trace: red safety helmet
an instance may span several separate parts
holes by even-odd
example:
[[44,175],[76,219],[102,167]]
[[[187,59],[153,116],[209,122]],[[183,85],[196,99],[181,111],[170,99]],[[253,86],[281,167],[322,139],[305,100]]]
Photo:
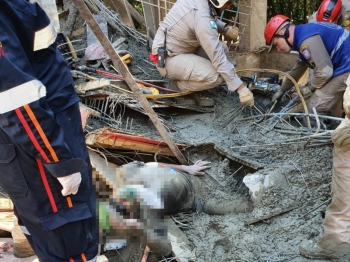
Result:
[[316,21],[320,22],[324,22],[337,23],[341,15],[342,5],[342,1],[340,0],[324,0],[321,4],[317,12],[316,17]]
[[281,26],[283,24],[286,22],[290,21],[291,20],[287,17],[283,15],[277,15],[273,17],[272,17],[265,27],[264,36],[267,44],[270,45],[273,37],[274,37],[277,31]]

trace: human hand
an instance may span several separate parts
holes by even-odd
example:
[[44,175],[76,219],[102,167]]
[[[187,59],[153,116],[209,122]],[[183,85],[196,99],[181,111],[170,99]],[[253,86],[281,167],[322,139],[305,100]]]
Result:
[[192,165],[188,166],[186,166],[185,171],[190,174],[199,176],[200,175],[204,175],[204,172],[200,172],[206,169],[210,168],[212,167],[207,165],[211,163],[210,162],[199,160]]
[[240,101],[242,105],[249,105],[251,108],[254,104],[254,99],[253,94],[245,85],[243,88],[239,88],[237,92],[238,92]]
[[310,94],[316,90],[312,85],[308,85],[304,86],[301,86],[300,89],[301,93],[305,96]]
[[57,178],[63,188],[61,191],[62,195],[65,196],[72,194],[74,195],[76,194],[78,190],[82,179],[81,178],[81,173],[79,172],[66,176]]
[[237,27],[233,26],[226,26],[224,29],[224,35],[226,40],[230,40],[234,42],[236,42],[238,37],[239,31]]

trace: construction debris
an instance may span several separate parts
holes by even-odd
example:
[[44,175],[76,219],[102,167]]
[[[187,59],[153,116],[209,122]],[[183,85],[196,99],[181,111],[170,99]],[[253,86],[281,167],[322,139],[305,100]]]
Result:
[[[300,124],[302,117],[316,117],[312,114],[297,113],[303,108],[292,92],[284,104],[276,104],[271,108],[269,95],[280,83],[271,85],[266,82],[269,71],[257,68],[275,68],[287,73],[290,62],[296,58],[294,54],[269,54],[268,59],[262,45],[266,44],[261,33],[262,8],[265,3],[258,1],[237,1],[230,22],[239,26],[239,41],[230,44],[230,60],[237,61],[236,69],[239,75],[252,80],[256,108],[245,108],[240,106],[237,94],[229,92],[224,85],[201,93],[215,100],[215,106],[207,108],[201,107],[191,102],[189,93],[180,93],[169,88],[170,80],[160,75],[155,66],[148,58],[151,42],[160,20],[165,16],[173,2],[159,4],[154,1],[141,0],[144,16],[140,15],[131,2],[86,0],[73,2],[87,5],[94,16],[86,16],[87,10],[73,5],[71,1],[63,0],[58,13],[62,32],[61,47],[75,80],[77,93],[81,99],[82,124],[87,134],[86,139],[93,168],[104,171],[102,180],[99,173],[94,172],[94,182],[104,181],[96,184],[100,195],[109,194],[114,185],[123,183],[116,174],[116,167],[109,160],[126,163],[132,161],[136,156],[143,161],[158,161],[182,163],[193,163],[199,159],[211,162],[211,167],[200,180],[198,191],[209,199],[220,199],[220,205],[224,205],[228,195],[251,201],[254,207],[252,213],[219,216],[191,213],[191,219],[184,222],[176,218],[183,228],[171,226],[170,238],[173,246],[173,260],[186,261],[306,261],[298,255],[298,246],[302,239],[315,237],[321,228],[322,214],[330,198],[330,187],[332,163],[332,148],[331,135],[333,128],[341,119],[327,116],[316,116],[327,130],[306,128]],[[89,64],[84,58],[86,48],[91,44],[88,39],[94,35],[109,57],[104,57]],[[140,261],[140,256],[133,260],[123,252],[137,254],[145,250],[138,248],[123,248],[115,252],[105,253],[114,261]],[[0,228],[9,231],[13,225],[13,212],[0,212]],[[12,208],[7,197],[0,205],[0,209]],[[106,158],[97,157],[93,150],[103,152]],[[258,50],[249,54],[236,53],[241,50]],[[139,30],[131,19],[131,15],[143,28]],[[274,224],[258,222],[268,222],[272,217]],[[289,109],[288,103],[297,105]],[[96,22],[95,18],[100,17],[102,22]],[[121,9],[115,8],[117,2]],[[256,21],[252,27],[250,21]]]
[[[136,151],[152,153],[158,155],[176,156],[175,155],[166,143],[162,141],[152,139],[139,135],[137,135],[107,128],[103,128],[89,133],[86,137],[86,142],[88,146],[95,147],[99,147],[113,149],[133,150]],[[179,149],[183,149],[187,146],[184,144],[175,144]]]

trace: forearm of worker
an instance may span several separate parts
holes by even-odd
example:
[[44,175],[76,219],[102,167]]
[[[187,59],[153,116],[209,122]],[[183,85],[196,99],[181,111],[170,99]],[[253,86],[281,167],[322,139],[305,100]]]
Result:
[[333,74],[333,65],[330,57],[326,49],[320,36],[316,35],[308,38],[302,43],[302,46],[307,46],[309,50],[311,55],[310,59],[315,63],[314,74],[311,84],[313,88],[318,89],[323,87],[329,80]]
[[149,162],[144,165],[151,166],[156,166],[164,168],[172,168],[177,170],[180,171],[186,172],[186,166],[184,165],[171,164],[159,162]]
[[[308,68],[307,65],[300,60],[298,58],[298,60],[295,64],[291,70],[288,74],[297,82],[298,82],[300,78],[301,78]],[[286,91],[290,90],[294,85],[294,84],[287,76],[281,87],[281,90]]]
[[243,83],[236,73],[233,65],[228,60],[224,50],[218,38],[218,31],[215,27],[211,26],[211,21],[215,20],[209,16],[202,16],[197,22],[194,28],[198,40],[200,45],[205,51],[211,61],[213,66],[218,73],[222,76],[226,83],[229,90],[234,91],[243,84]]

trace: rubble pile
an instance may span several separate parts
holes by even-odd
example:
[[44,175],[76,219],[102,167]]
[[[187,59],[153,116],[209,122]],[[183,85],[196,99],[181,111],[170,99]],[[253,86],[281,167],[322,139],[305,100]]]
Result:
[[[266,95],[260,93],[260,86],[255,94],[257,108],[245,108],[240,105],[237,94],[228,92],[224,85],[201,93],[215,100],[215,106],[207,108],[197,106],[188,94],[176,94],[167,88],[170,80],[162,77],[148,57],[149,52],[144,32],[123,25],[115,12],[101,12],[106,9],[101,1],[86,1],[102,29],[105,33],[171,137],[189,163],[193,163],[199,159],[211,162],[211,167],[201,179],[200,195],[224,205],[226,201],[234,199],[249,199],[255,209],[248,213],[222,215],[190,214],[188,227],[182,230],[188,240],[187,245],[191,254],[183,258],[179,250],[179,261],[309,261],[299,255],[298,246],[302,240],[316,237],[321,227],[323,213],[330,200],[330,187],[332,164],[332,145],[329,132],[304,128],[293,119],[267,116],[268,106]],[[105,154],[109,161],[119,165],[135,160],[179,163],[174,153],[164,141],[142,106],[105,52],[90,47],[99,43],[70,0],[64,0],[56,4],[60,19],[60,28],[64,36],[63,45],[69,45],[69,51],[64,54],[75,80],[76,90],[81,99],[81,108],[88,146]],[[131,245],[126,249],[105,252],[110,261],[138,261],[139,247]]]

